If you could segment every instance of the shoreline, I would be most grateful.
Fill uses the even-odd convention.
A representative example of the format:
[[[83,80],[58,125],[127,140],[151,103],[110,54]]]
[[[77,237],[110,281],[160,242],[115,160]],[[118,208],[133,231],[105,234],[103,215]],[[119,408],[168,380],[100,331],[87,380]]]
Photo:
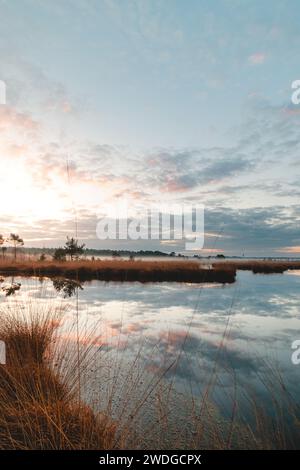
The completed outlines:
[[[210,269],[198,263],[187,261],[172,262],[152,261],[112,260],[105,260],[91,261],[84,260],[60,262],[50,261],[14,261],[9,260],[0,262],[0,275],[5,276],[9,275],[45,277],[46,276],[51,278],[59,276],[84,282],[94,280],[147,283],[148,282],[178,282],[201,283],[231,283],[235,282],[236,274],[236,270],[229,267],[215,267]]]
[[[77,280],[81,282],[94,280],[107,281],[148,283],[149,282],[184,282],[200,284],[205,283],[235,283],[237,270],[244,270],[251,271],[255,274],[281,274],[288,270],[295,270],[300,269],[300,261],[248,261],[244,260],[238,261],[227,260],[214,262],[210,264],[186,260],[175,261],[125,260],[77,260],[60,262],[56,261],[18,260],[7,259],[0,261],[0,276],[49,277],[49,278],[62,277]]]

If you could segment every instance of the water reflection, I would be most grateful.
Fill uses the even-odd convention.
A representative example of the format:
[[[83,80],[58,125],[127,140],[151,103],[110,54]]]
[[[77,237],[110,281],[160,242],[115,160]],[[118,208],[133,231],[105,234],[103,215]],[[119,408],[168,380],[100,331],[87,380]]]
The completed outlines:
[[[52,280],[54,289],[59,293],[63,293],[63,298],[69,298],[75,295],[78,289],[79,290],[83,290],[82,284],[78,281],[65,278],[56,278]]]
[[[200,394],[209,381],[211,372],[218,365],[218,383],[217,392],[223,400],[232,385],[232,369],[237,374],[238,382],[251,384],[262,401],[268,405],[268,399],[258,380],[258,375],[265,370],[267,364],[275,361],[281,371],[289,393],[299,397],[299,368],[291,363],[291,343],[300,336],[300,300],[299,295],[300,277],[292,273],[256,276],[248,272],[238,272],[237,283],[227,286],[204,286],[167,283],[142,285],[138,283],[109,283],[94,281],[85,284],[84,288],[74,280],[58,279],[52,280],[22,279],[22,290],[15,293],[14,299],[26,301],[32,299],[43,304],[50,300],[58,305],[68,302],[69,308],[63,327],[67,331],[67,324],[77,320],[76,302],[71,298],[78,288],[79,322],[83,329],[90,329],[94,336],[95,345],[108,354],[120,351],[123,361],[131,365],[138,352],[146,369],[152,372],[174,364],[168,371],[167,378],[174,380],[178,390],[192,389],[195,394]]]
[[[6,295],[4,296],[8,297],[15,294],[16,292],[20,290],[21,286],[21,283],[19,282],[14,282],[14,278],[13,277],[10,283],[7,283],[1,286],[1,291]],[[5,281],[5,279],[4,278],[0,278],[0,282],[2,285]]]

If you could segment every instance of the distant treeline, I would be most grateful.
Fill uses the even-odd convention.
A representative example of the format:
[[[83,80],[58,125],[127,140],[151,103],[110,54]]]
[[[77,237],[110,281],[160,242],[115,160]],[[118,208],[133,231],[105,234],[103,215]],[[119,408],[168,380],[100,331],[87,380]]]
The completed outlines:
[[[230,256],[221,254],[209,255],[203,255],[197,254],[191,255],[172,252],[171,253],[167,253],[157,250],[141,250],[137,251],[127,250],[122,250],[100,249],[84,248],[83,255],[90,258],[95,257],[107,256],[108,257],[127,257],[131,258],[138,257],[168,257],[185,258],[208,259],[214,259],[243,260],[275,260],[300,260],[300,257],[275,256],[271,257],[253,256],[237,256],[232,255]],[[43,255],[53,256],[57,248],[44,248],[22,247],[17,249],[24,255]],[[6,247],[6,253],[14,253],[14,248],[10,247]],[[1,251],[0,256],[1,258]]]
[[[98,249],[93,249],[87,248],[84,251],[84,255],[89,257],[96,256],[107,256],[112,257],[116,256],[123,257],[158,257],[172,257],[176,256],[175,252],[169,253],[162,252],[158,250],[153,251],[151,250],[141,250],[137,251],[125,250]],[[57,248],[32,248],[26,247],[21,250],[23,254],[27,254],[38,255],[42,254],[49,255],[53,255],[56,249]]]

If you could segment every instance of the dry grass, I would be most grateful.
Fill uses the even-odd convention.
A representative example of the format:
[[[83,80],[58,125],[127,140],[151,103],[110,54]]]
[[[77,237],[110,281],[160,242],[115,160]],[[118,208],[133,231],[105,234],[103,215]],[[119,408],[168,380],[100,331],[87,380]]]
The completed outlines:
[[[230,260],[223,262],[217,262],[212,264],[215,269],[227,269],[225,268],[236,270],[246,270],[251,271],[256,274],[260,273],[263,274],[282,273],[288,270],[300,269],[300,261],[289,261],[255,260],[243,260],[235,261]]]
[[[149,261],[139,260],[135,261],[131,260],[98,260],[96,261],[86,260],[59,262],[53,261],[46,261],[42,262],[30,260],[22,260],[14,262],[11,258],[0,261],[0,274],[5,275],[9,274],[35,276],[61,276],[69,278],[75,278],[81,281],[91,280],[120,281],[159,282],[187,282],[196,283],[209,282],[230,283],[234,282],[236,273],[234,269],[228,266],[217,266],[213,269],[207,269],[196,262],[190,261]]]
[[[0,261],[0,275],[13,275],[58,277],[58,276],[75,279],[82,281],[96,280],[113,281],[136,281],[144,283],[149,282],[177,282],[204,283],[208,282],[231,283],[235,281],[237,270],[249,270],[256,274],[259,273],[263,274],[282,273],[290,269],[300,269],[300,261],[243,260],[235,261],[231,260],[214,262],[209,270],[205,265],[195,261],[181,260],[171,260],[165,261],[113,259],[95,260],[84,260],[60,262],[47,260],[42,262],[35,259],[20,259],[16,261],[8,257]]]
[[[8,312],[3,316],[0,328],[0,337],[6,345],[7,364],[0,366],[0,449],[103,449],[111,447],[115,437],[115,424],[109,419],[101,415],[96,415],[90,407],[78,401],[73,381],[73,386],[51,367],[51,346],[53,346],[56,322],[52,312],[26,317],[20,312]]]

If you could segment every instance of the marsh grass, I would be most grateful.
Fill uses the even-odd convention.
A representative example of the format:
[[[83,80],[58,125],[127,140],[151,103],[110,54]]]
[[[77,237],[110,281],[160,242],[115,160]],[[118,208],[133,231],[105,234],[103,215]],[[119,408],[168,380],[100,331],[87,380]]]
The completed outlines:
[[[114,281],[164,282],[162,281],[175,282],[189,282],[199,283],[208,282],[231,283],[235,281],[236,271],[228,266],[222,267],[217,266],[213,269],[208,269],[197,262],[191,261],[160,261],[138,260],[98,260],[94,261],[90,260],[79,260],[60,262],[54,261],[20,260],[14,261],[11,257],[0,261],[0,274],[5,275],[17,275],[59,277],[72,278],[81,281],[95,280]]]
[[[246,270],[251,271],[255,274],[262,274],[283,273],[288,270],[300,269],[300,261],[260,260],[231,260],[214,262],[210,265],[204,262],[185,260],[170,260],[166,261],[160,260],[139,260],[117,259],[87,260],[85,259],[61,262],[48,260],[40,261],[35,258],[20,258],[16,260],[8,257],[0,260],[0,275],[6,276],[10,275],[46,277],[56,278],[63,277],[80,281],[87,281],[96,280],[129,282],[136,281],[143,283],[150,282],[172,282],[207,283],[215,282],[224,284],[235,282],[237,270]]]
[[[68,373],[63,376],[54,368],[53,360],[57,360],[57,355],[53,347],[55,343],[55,332],[59,318],[58,312],[49,310],[35,312],[13,311],[9,309],[2,313],[2,320],[0,328],[0,336],[6,345],[7,364],[1,366],[0,375],[0,449],[93,449],[110,447],[115,434],[115,424],[101,414],[97,416],[89,406],[78,401],[76,394],[76,375],[70,380],[74,369],[72,365]]]
[[[244,270],[251,271],[255,274],[263,274],[282,273],[288,270],[295,270],[300,269],[300,260],[279,261],[281,260],[241,260],[237,261],[229,260],[224,262],[216,262],[212,264],[213,268],[226,269],[226,268],[236,270]]]

